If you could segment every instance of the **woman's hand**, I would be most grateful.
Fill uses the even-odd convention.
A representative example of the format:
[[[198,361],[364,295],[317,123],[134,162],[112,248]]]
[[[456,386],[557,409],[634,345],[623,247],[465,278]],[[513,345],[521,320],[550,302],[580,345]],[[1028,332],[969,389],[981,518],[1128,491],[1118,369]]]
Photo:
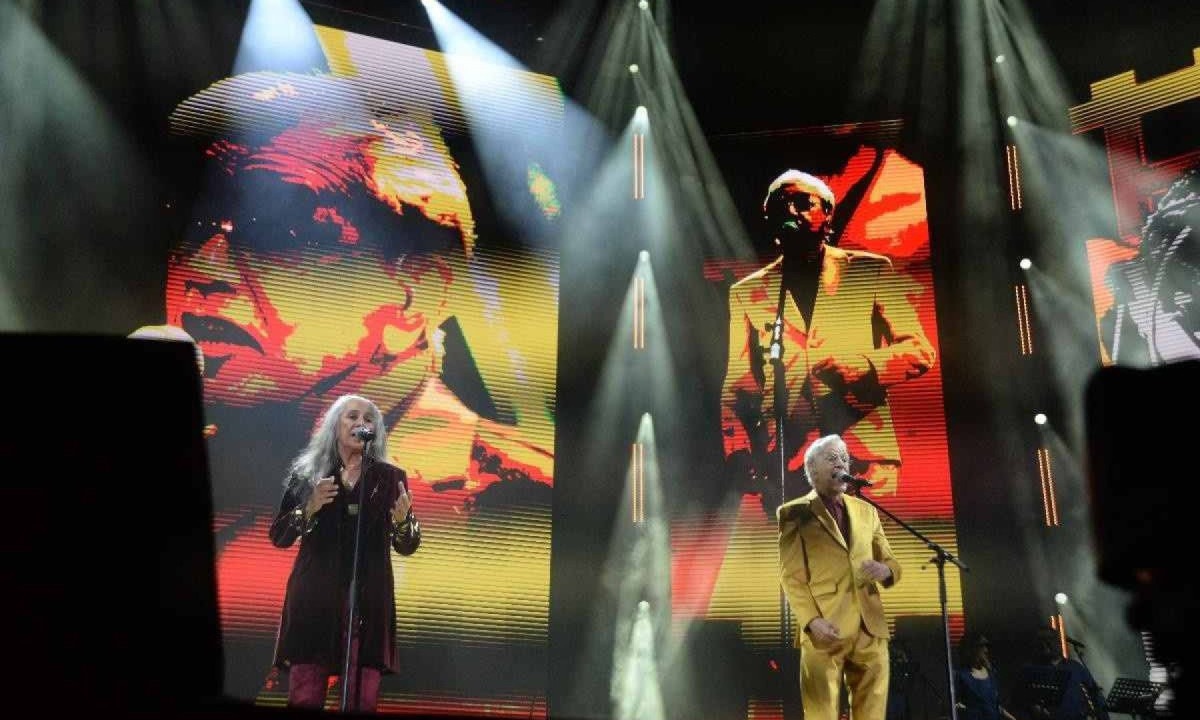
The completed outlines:
[[[399,484],[399,494],[392,509],[393,520],[397,525],[405,521],[408,512],[412,505],[411,495],[408,494],[403,484]]]
[[[338,490],[334,476],[330,476],[321,479],[314,485],[312,494],[310,496],[305,508],[305,515],[306,519],[310,519],[323,507],[333,501],[337,494]]]

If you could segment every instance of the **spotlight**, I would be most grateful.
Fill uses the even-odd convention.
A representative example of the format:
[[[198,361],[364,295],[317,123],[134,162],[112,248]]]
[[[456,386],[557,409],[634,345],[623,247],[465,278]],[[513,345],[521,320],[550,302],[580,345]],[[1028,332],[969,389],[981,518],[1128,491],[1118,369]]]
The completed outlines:
[[[637,64],[631,64],[629,67],[629,72],[632,74],[636,74],[639,72],[639,68]]]
[[[648,118],[648,112],[645,106],[638,105],[635,110],[634,119],[638,121],[645,122]]]
[[[1018,117],[1011,115],[1007,117],[1006,122],[1009,127],[1015,127],[1018,123]]]
[[[1054,599],[1056,603],[1060,606],[1067,604],[1068,600],[1068,596],[1064,593],[1060,592],[1055,594]]]
[[[1039,425],[1044,425],[1047,421],[1047,416],[1043,413],[1040,412],[1035,414],[1034,418],[1034,422]]]
[[[645,263],[649,261],[649,254],[647,250],[643,250],[639,252],[638,258],[640,262]]]
[[[648,0],[639,0],[638,5],[640,9],[644,10],[648,9],[649,5]]]
[[[1000,64],[1004,63],[1006,59],[1005,55],[1003,54],[998,54],[995,58],[995,63]]]
[[[1032,265],[1032,261],[1028,258],[1022,258],[1019,262],[1020,268],[1024,270],[1029,270]]]

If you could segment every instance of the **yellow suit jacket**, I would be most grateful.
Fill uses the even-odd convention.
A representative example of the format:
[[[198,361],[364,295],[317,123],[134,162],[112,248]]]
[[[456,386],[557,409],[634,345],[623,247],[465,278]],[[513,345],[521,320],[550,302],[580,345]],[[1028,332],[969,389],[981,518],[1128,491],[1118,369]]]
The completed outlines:
[[[777,508],[780,580],[796,620],[797,646],[806,625],[817,616],[832,621],[844,638],[853,637],[861,624],[873,636],[887,638],[889,634],[878,583],[860,579],[860,566],[867,558],[883,562],[891,569],[892,578],[883,585],[890,587],[900,580],[901,566],[892,553],[875,508],[858,498],[843,496],[849,519],[851,542],[847,544],[830,513],[814,490]]]
[[[925,336],[909,295],[920,290],[912,281],[896,274],[885,256],[826,245],[810,323],[806,323],[790,293],[785,297],[783,353],[788,392],[789,469],[798,469],[806,442],[824,434],[841,433],[853,457],[864,461],[899,463],[899,451],[887,398],[887,387],[924,374],[934,363],[935,351]],[[771,366],[763,362],[779,307],[783,257],[732,285],[729,291],[729,332],[728,363],[722,391],[722,422],[726,457],[739,450],[748,450],[758,458],[774,444],[774,423],[770,420],[773,382]],[[858,382],[846,385],[837,378],[814,372],[814,366],[829,357],[869,365],[870,371]]]

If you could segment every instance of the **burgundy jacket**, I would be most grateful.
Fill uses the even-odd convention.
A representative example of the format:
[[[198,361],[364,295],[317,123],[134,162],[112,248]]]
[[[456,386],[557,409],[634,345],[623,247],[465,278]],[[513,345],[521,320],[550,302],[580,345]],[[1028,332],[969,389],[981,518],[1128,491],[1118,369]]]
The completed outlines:
[[[342,483],[340,468],[335,474],[339,488],[336,498],[315,514],[305,535],[293,512],[308,500],[307,482],[293,478],[283,496],[277,516],[268,533],[273,545],[284,549],[300,539],[300,548],[288,580],[276,645],[274,665],[286,669],[293,663],[320,664],[340,675],[345,648],[343,634],[355,543],[356,517],[350,513],[350,506],[358,502],[360,486],[350,490]],[[361,630],[360,665],[395,673],[397,662],[391,549],[402,555],[411,555],[420,546],[420,528],[411,511],[406,522],[394,527],[390,515],[401,485],[407,489],[405,472],[387,463],[376,461],[366,469],[360,482],[365,493],[364,540],[359,575],[358,617]]]

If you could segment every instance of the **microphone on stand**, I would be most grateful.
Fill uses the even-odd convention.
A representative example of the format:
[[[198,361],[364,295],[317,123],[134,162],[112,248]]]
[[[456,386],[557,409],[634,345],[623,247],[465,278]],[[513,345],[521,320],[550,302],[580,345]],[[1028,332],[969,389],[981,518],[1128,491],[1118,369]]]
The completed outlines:
[[[1073,638],[1069,636],[1065,636],[1066,641],[1073,646],[1078,650],[1086,649],[1087,646],[1083,643]]]
[[[850,488],[857,491],[859,489],[872,487],[874,483],[862,478],[853,476],[845,472],[836,474],[835,479],[846,484]]]
[[[769,359],[773,361],[779,361],[782,357],[782,341],[783,323],[782,312],[779,312],[772,326],[772,335],[769,352]]]
[[[351,434],[364,442],[372,441],[375,437],[375,433],[374,429],[368,426],[360,426],[355,428],[351,432]]]

